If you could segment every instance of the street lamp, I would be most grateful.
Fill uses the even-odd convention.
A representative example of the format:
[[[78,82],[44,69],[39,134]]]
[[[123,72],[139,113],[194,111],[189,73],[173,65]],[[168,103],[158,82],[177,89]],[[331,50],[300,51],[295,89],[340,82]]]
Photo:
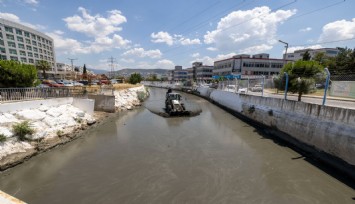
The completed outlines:
[[[283,58],[284,60],[284,64],[286,64],[286,56],[288,47],[288,43],[283,41],[279,40],[279,42],[285,44],[285,53]]]

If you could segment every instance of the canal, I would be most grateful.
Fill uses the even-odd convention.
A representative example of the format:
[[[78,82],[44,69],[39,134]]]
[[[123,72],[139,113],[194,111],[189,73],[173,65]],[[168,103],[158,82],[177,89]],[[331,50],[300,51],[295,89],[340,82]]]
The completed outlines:
[[[157,109],[162,104],[166,90],[152,89],[151,94],[145,105],[133,111],[120,113],[116,117],[88,132],[84,137],[35,157],[26,162],[0,174],[0,189],[31,204],[96,203],[263,203],[354,203],[355,194],[353,189],[328,174],[291,149],[265,136],[256,129],[203,99],[190,95],[184,95],[188,100],[198,106],[202,111],[199,115],[192,117],[165,118],[155,114],[147,109]]]

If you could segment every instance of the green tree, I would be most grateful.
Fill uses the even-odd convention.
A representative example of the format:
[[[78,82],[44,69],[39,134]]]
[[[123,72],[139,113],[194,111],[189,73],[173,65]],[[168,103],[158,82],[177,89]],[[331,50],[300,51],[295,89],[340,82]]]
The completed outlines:
[[[32,65],[27,64],[23,64],[19,62],[16,61],[0,60],[0,87],[31,87],[37,85],[39,82],[37,76],[37,72],[36,68]]]
[[[355,73],[355,49],[345,48],[338,48],[339,50],[339,52],[335,59],[335,66],[331,71],[331,73],[336,75],[339,74],[351,74]]]
[[[45,79],[47,79],[46,72],[47,71],[51,68],[49,63],[47,61],[43,60],[38,60],[40,61],[37,61],[35,66],[36,66],[37,69],[42,71],[43,77]]]
[[[293,63],[289,63],[284,66],[281,71],[282,75],[285,71],[289,76],[289,82],[288,91],[292,92],[293,93],[298,93],[298,101],[301,101],[302,94],[306,94],[310,92],[315,83],[315,80],[319,77],[324,75],[324,73],[323,66],[318,63],[319,62],[313,61],[306,61],[300,60]],[[282,77],[280,74],[280,78]]]
[[[129,78],[128,81],[129,83],[134,84],[140,83],[142,80],[142,76],[138,73],[132,73]]]
[[[309,52],[308,53],[308,49],[303,55],[303,61],[310,61],[311,60],[311,56]]]
[[[87,79],[87,71],[86,66],[84,63],[83,72],[83,79]]]

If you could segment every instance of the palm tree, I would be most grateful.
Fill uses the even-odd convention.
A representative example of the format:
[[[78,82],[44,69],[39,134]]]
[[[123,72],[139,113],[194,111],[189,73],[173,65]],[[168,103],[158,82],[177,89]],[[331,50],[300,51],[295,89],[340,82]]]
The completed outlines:
[[[45,80],[47,78],[46,75],[46,71],[50,69],[50,65],[47,61],[43,60],[40,60],[36,62],[36,67],[37,69],[42,71],[43,72],[43,76]]]

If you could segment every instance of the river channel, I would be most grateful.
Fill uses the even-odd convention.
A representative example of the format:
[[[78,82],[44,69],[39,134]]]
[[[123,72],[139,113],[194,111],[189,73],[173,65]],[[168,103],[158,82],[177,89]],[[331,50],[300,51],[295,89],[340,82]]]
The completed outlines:
[[[355,193],[353,189],[328,174],[291,149],[267,137],[251,126],[205,100],[191,95],[184,95],[187,99],[197,104],[202,111],[199,115],[192,117],[165,118],[153,113],[146,108],[163,100],[166,89],[151,89],[151,96],[142,107],[132,111],[119,113],[113,118],[89,132],[84,136],[72,142],[37,156],[22,164],[0,174],[0,189],[28,203],[43,204],[138,203],[305,203],[354,203]]]

